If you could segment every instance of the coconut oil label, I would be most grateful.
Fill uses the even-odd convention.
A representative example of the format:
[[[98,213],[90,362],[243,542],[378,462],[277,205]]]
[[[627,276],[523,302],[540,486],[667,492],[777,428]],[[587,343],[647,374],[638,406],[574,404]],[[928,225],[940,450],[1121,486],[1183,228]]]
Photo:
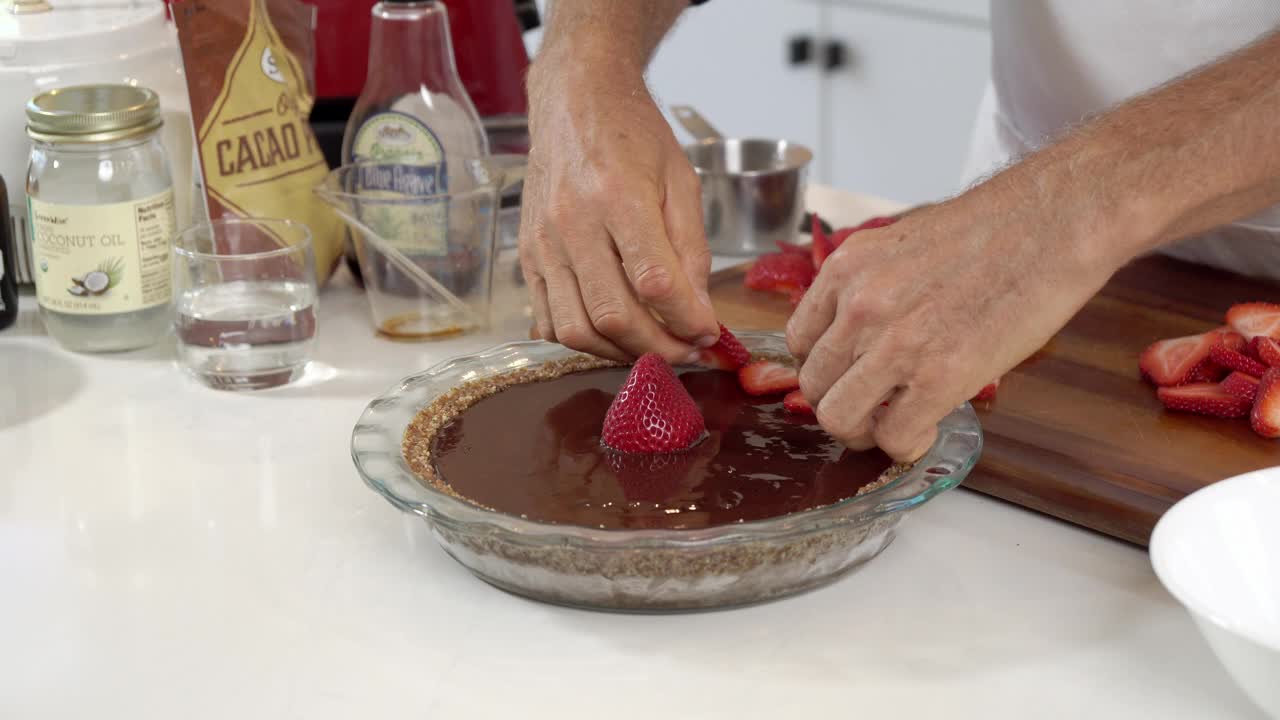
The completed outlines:
[[[364,169],[357,179],[359,191],[373,201],[359,210],[362,220],[383,239],[410,256],[441,256],[447,254],[448,207],[442,202],[402,203],[379,204],[377,200],[430,196],[448,192],[448,177],[444,151],[436,135],[416,117],[402,112],[389,111],[371,115],[357,130],[352,143],[353,160],[381,163]]]
[[[173,191],[166,190],[141,200],[101,205],[75,205],[45,202],[34,198],[28,198],[38,303],[46,309],[64,313],[90,315],[130,312],[170,302],[171,295],[171,267],[170,244],[176,230]]]

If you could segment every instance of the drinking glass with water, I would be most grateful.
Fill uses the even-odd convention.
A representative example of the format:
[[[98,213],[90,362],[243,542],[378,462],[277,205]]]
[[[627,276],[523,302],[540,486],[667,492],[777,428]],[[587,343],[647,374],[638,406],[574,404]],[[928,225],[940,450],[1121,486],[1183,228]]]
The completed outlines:
[[[317,284],[311,234],[306,225],[288,220],[247,218],[224,218],[188,228],[177,235],[174,245],[175,324],[179,363],[201,381],[213,388],[232,390],[254,390],[287,384],[303,374],[312,354],[316,333]]]

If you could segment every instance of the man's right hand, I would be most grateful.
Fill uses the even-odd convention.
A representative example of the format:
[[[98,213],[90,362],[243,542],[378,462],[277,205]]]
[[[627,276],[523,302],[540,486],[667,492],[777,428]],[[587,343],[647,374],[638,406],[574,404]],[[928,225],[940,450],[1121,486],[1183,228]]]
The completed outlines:
[[[531,148],[523,198],[519,243],[521,261],[540,337],[588,353],[625,361],[647,352],[658,352],[671,362],[687,362],[719,335],[707,292],[710,257],[702,222],[699,180],[644,84],[641,67],[599,67],[582,58],[543,53],[529,75]]]

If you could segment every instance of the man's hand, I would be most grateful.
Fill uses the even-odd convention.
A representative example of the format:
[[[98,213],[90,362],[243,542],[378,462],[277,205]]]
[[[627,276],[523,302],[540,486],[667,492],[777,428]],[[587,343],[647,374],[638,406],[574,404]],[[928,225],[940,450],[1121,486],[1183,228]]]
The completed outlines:
[[[545,339],[600,356],[626,360],[647,352],[658,352],[672,362],[686,362],[696,355],[696,347],[713,344],[719,332],[706,289],[711,260],[702,225],[699,180],[643,83],[642,73],[649,49],[630,59],[609,36],[607,23],[600,38],[611,47],[602,55],[593,54],[590,43],[593,12],[618,13],[608,20],[626,26],[628,13],[640,12],[647,23],[653,9],[593,0],[595,7],[561,0],[553,12],[550,31],[562,39],[540,53],[530,77],[532,151],[525,185],[519,244],[523,271],[529,287],[538,333]]]
[[[925,453],[935,440],[938,420],[1044,344],[1101,286],[1114,268],[1089,260],[1076,241],[1080,226],[1072,221],[1055,229],[1043,206],[987,187],[958,199],[912,212],[894,225],[853,235],[828,259],[787,326],[788,347],[801,361],[801,390],[814,407],[821,426],[847,446],[860,450],[876,445],[899,461],[913,461]]]
[[[876,444],[898,460],[913,461],[928,451],[936,436],[936,423],[955,407],[1041,347],[1126,261],[1155,247],[1240,219],[1280,201],[1280,144],[1275,143],[1280,100],[1280,33],[1273,33],[1237,53],[1115,108],[955,199],[912,212],[892,226],[855,235],[830,256],[788,325],[788,345],[801,360],[801,389],[827,430],[854,449]]]

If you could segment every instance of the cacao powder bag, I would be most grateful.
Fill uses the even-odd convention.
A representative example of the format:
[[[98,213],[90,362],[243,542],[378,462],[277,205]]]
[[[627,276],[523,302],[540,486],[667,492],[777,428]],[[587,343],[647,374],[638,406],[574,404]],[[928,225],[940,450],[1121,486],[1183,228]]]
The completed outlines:
[[[176,0],[171,9],[178,31],[196,136],[196,155],[209,219],[231,216],[291,219],[305,224],[312,232],[318,278],[322,284],[336,266],[343,250],[344,228],[339,218],[312,192],[329,170],[308,120],[314,101],[314,8],[297,0]]]

